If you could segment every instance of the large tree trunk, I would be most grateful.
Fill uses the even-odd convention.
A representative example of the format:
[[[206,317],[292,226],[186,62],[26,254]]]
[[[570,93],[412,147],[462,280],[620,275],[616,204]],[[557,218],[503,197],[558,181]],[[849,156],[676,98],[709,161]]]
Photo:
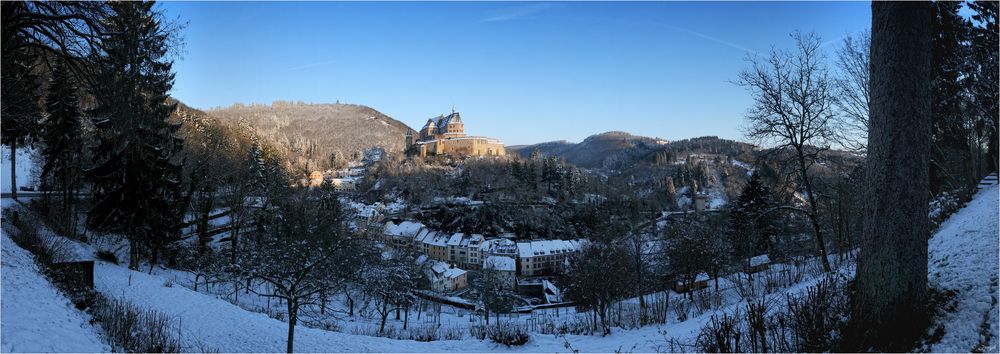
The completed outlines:
[[[10,151],[11,183],[11,198],[16,201],[17,199],[17,194],[16,171],[16,143],[10,143]]]
[[[910,351],[916,338],[921,335],[926,327],[928,209],[931,102],[931,30],[931,11],[929,3],[874,2],[872,6],[873,20],[871,59],[871,120],[866,167],[866,195],[864,223],[856,280],[857,292],[853,320],[862,348],[893,351]]]

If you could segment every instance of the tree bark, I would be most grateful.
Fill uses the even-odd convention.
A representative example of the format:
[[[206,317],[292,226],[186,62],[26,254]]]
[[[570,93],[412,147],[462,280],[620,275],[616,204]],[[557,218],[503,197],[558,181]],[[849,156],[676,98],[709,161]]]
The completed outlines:
[[[11,198],[17,202],[17,194],[16,171],[16,143],[10,143],[10,152],[11,182]]]
[[[801,146],[797,151],[798,155],[799,167],[808,198],[810,206],[810,212],[808,216],[812,224],[818,249],[817,250],[821,259],[821,263],[825,272],[830,272],[831,268],[827,256],[825,241],[822,233],[817,214],[818,212],[816,199],[812,187],[812,182],[808,174],[808,168],[805,161],[804,153]]]
[[[293,353],[294,332],[297,320],[297,305],[295,305],[295,301],[289,300],[287,306],[289,318],[288,332],[287,343],[287,353]]]
[[[871,91],[871,120],[866,167],[866,189],[864,223],[856,279],[857,293],[852,320],[859,348],[874,348],[880,351],[911,351],[915,340],[926,330],[928,210],[931,107],[931,3],[872,2]]]

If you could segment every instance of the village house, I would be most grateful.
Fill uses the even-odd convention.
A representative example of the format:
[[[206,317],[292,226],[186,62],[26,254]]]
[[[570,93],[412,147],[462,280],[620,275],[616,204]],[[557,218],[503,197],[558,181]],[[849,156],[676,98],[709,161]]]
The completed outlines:
[[[586,240],[582,239],[578,240],[536,240],[528,242],[517,242],[518,256],[518,267],[519,275],[525,277],[556,274],[563,272],[571,257],[578,253]]]
[[[389,246],[401,249],[408,249],[412,248],[414,239],[421,231],[425,229],[422,223],[410,221],[402,221],[398,223],[391,221],[386,221],[383,231],[383,243]]]
[[[432,259],[445,262],[452,262],[450,255],[448,243],[452,236],[447,234],[432,231],[423,237],[422,246],[422,252]]]
[[[516,261],[514,258],[503,256],[488,256],[483,262],[483,269],[494,269],[499,273],[503,283],[507,288],[516,290]]]
[[[480,247],[480,252],[483,257],[492,256],[504,256],[517,259],[518,255],[518,250],[516,242],[507,238],[500,238],[498,239],[490,239],[483,242]]]
[[[431,285],[431,289],[435,291],[442,292],[455,291],[463,289],[468,286],[467,279],[467,271],[452,266],[444,262],[435,262],[432,266],[427,269],[427,275]]]
[[[463,289],[468,287],[467,272],[448,263],[431,259],[426,255],[421,255],[415,260],[415,264],[421,267],[429,282],[430,289],[437,292],[449,292]]]
[[[462,233],[456,233],[451,235],[448,239],[446,243],[448,251],[448,261],[455,263],[464,264],[467,258],[464,254],[464,251],[461,255],[459,252],[465,249],[461,249],[461,245],[462,239],[466,236]]]
[[[343,178],[333,178],[329,180],[334,189],[338,191],[351,191],[356,190],[357,182],[357,177],[345,177]]]
[[[458,263],[467,269],[481,269],[483,260],[481,256],[480,248],[485,239],[482,234],[473,234],[463,238],[458,249],[459,253]]]

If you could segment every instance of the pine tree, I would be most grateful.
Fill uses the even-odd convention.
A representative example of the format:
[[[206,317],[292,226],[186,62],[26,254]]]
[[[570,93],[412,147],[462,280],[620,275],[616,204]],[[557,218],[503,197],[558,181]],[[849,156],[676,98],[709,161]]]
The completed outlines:
[[[38,97],[36,93],[38,86],[37,77],[33,72],[33,58],[27,49],[23,49],[9,53],[4,48],[4,54],[0,61],[3,65],[0,69],[0,86],[3,98],[0,102],[0,131],[0,141],[10,148],[11,197],[17,200],[16,163],[17,147],[32,143],[35,136],[36,127],[39,116]],[[5,10],[9,8],[11,4],[5,4]]]
[[[932,4],[934,14],[932,47],[932,140],[932,160],[930,173],[932,194],[968,185],[974,181],[972,176],[968,175],[969,169],[968,137],[970,133],[966,124],[966,99],[965,88],[968,84],[967,67],[968,48],[965,43],[969,40],[969,22],[957,12],[962,6],[961,2],[939,1]]]
[[[80,119],[79,101],[77,94],[77,89],[65,66],[57,62],[53,67],[52,75],[46,100],[46,110],[48,114],[43,126],[43,139],[46,147],[41,151],[45,161],[42,171],[42,180],[50,179],[54,182],[56,188],[62,192],[62,203],[64,215],[72,215],[71,207],[76,190],[79,186],[80,168],[80,162],[82,150],[82,125]],[[71,216],[68,220],[68,225],[76,225]]]
[[[117,2],[111,4],[112,14],[104,20],[106,37],[100,42],[101,56],[96,60],[101,84],[95,88],[97,125],[101,141],[94,151],[96,165],[90,172],[94,185],[94,205],[88,216],[87,225],[93,229],[122,234],[129,239],[131,252],[129,267],[138,270],[140,249],[147,249],[151,255],[151,264],[155,263],[158,249],[178,233],[183,213],[180,192],[180,167],[170,159],[182,149],[181,141],[174,136],[178,127],[167,121],[176,104],[167,104],[167,93],[173,85],[172,61],[168,58],[173,32],[162,23],[160,14],[154,11],[152,2]]]
[[[736,258],[743,261],[742,267],[748,268],[751,258],[763,252],[768,250],[770,237],[773,231],[771,223],[774,219],[766,213],[775,205],[769,190],[762,182],[759,174],[755,171],[750,177],[740,196],[731,206],[729,230]]]
[[[997,171],[997,164],[1000,159],[1000,145],[998,145],[998,124],[1000,124],[1000,75],[996,64],[1000,59],[1000,39],[998,39],[998,8],[1000,4],[996,1],[975,1],[967,4],[976,13],[972,19],[980,24],[973,27],[971,36],[973,65],[972,95],[974,115],[978,117],[973,130],[983,135],[987,148],[986,158],[988,162],[987,170]]]

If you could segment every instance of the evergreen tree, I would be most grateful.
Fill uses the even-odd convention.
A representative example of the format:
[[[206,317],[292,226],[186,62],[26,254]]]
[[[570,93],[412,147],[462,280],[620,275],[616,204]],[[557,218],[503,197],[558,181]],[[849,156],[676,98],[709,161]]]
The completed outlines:
[[[967,59],[969,52],[965,43],[969,40],[969,21],[957,14],[963,3],[948,1],[938,1],[933,3],[934,20],[932,24],[933,35],[932,44],[932,160],[930,173],[932,193],[962,187],[972,182],[972,176],[967,175],[969,166],[968,141],[969,130],[966,124],[966,116],[964,109],[966,102],[965,86],[967,86]]]
[[[43,129],[45,148],[41,151],[45,161],[42,170],[42,180],[51,179],[55,188],[62,192],[63,214],[71,215],[72,200],[79,185],[80,169],[80,162],[82,150],[82,125],[80,119],[79,102],[77,94],[77,89],[65,66],[57,62],[53,67],[52,75],[46,100],[46,109],[48,116],[44,122]],[[75,224],[70,217],[69,225]]]
[[[33,72],[33,58],[30,54],[28,48],[10,52],[4,49],[3,56],[0,60],[0,79],[3,98],[0,102],[0,131],[0,141],[10,148],[11,197],[17,200],[16,163],[17,147],[32,143],[34,136],[39,115],[38,98],[36,92],[38,87],[37,77]],[[11,4],[4,4],[6,10],[10,8]]]
[[[768,250],[770,237],[773,232],[771,224],[774,220],[767,213],[774,205],[770,191],[762,182],[759,174],[755,172],[749,177],[747,184],[738,199],[731,206],[729,230],[735,258],[743,261],[741,268],[749,268],[751,258]]]
[[[971,37],[972,41],[973,75],[972,86],[973,114],[977,116],[973,131],[983,135],[987,148],[986,158],[988,162],[987,170],[997,171],[997,163],[1000,158],[1000,147],[998,147],[998,124],[1000,124],[1000,80],[997,64],[1000,60],[1000,41],[997,36],[1000,29],[997,22],[999,2],[995,1],[974,1],[967,4],[976,13],[972,19],[979,24],[972,28]]]
[[[95,61],[102,85],[93,88],[96,99],[100,142],[95,151],[96,166],[90,172],[94,185],[94,205],[88,216],[87,224],[90,228],[124,235],[130,242],[130,268],[138,269],[140,249],[148,250],[152,256],[150,264],[155,263],[158,250],[178,232],[183,213],[180,192],[180,166],[170,159],[182,149],[181,141],[174,136],[178,127],[167,121],[176,104],[167,104],[167,93],[173,85],[172,61],[167,56],[175,33],[161,22],[161,15],[153,9],[153,2],[116,2],[111,4],[112,13],[104,22],[106,36],[100,43],[101,53]]]

